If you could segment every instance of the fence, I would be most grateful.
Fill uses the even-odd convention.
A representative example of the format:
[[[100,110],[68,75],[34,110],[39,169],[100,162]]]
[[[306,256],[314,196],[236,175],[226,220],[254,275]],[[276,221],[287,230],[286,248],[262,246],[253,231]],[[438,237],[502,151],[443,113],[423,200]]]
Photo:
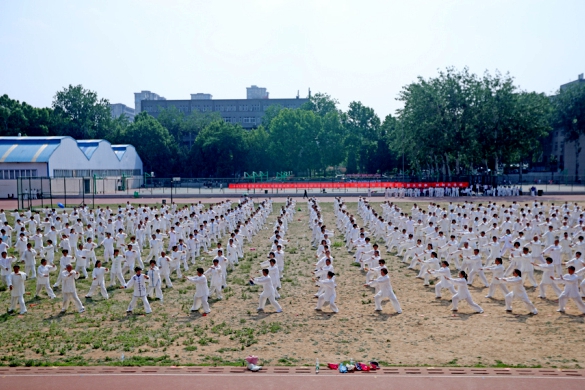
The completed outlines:
[[[22,177],[17,179],[18,208],[24,208],[62,204],[66,205],[95,204],[97,198],[122,196],[170,198],[172,202],[174,197],[205,196],[231,196],[244,194],[303,194],[305,189],[310,193],[325,192],[334,194],[353,193],[365,193],[369,189],[373,191],[382,191],[387,187],[421,188],[436,187],[480,187],[499,184],[519,186],[526,192],[533,186],[545,193],[585,193],[585,178],[576,180],[572,177],[549,173],[540,175],[517,175],[484,176],[482,175],[453,177],[450,181],[439,181],[434,178],[408,176],[391,178],[378,175],[366,177],[299,178],[295,177],[282,180],[267,180],[261,181],[238,178],[155,178],[139,176],[103,178],[96,177],[78,178],[54,178]]]

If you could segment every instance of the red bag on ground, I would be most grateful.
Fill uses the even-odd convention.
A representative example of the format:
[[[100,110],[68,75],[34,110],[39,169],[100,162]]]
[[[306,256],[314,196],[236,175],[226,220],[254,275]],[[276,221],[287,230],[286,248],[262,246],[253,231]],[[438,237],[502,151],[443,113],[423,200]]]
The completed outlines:
[[[339,366],[339,364],[329,363],[328,362],[328,367],[333,370],[337,370]]]

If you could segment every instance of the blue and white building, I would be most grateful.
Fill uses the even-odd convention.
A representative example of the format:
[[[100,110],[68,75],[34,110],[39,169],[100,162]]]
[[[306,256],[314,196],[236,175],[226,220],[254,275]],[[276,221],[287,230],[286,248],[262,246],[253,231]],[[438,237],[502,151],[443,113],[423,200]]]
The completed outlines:
[[[103,179],[108,178],[140,178],[143,172],[143,162],[132,145],[113,145],[105,140],[76,140],[67,136],[55,137],[0,137],[0,198],[5,198],[12,194],[17,195],[17,181],[19,177],[34,178],[70,178],[77,182],[88,179],[90,187],[94,185],[96,177]],[[94,189],[87,190],[88,186],[84,185],[86,193]]]

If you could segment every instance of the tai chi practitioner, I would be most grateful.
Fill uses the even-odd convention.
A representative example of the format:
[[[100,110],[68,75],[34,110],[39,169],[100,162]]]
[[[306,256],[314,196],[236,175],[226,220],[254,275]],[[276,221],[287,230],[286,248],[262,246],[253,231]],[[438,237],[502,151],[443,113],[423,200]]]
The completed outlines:
[[[24,283],[27,277],[26,273],[20,272],[20,265],[13,265],[13,272],[9,276],[8,288],[9,288],[11,295],[11,303],[9,308],[8,313],[13,313],[15,309],[17,304],[18,304],[20,308],[20,313],[18,314],[23,314],[27,313],[27,310],[24,299],[25,289],[25,285]]]
[[[170,278],[172,259],[166,255],[165,251],[160,252],[160,256],[157,260],[157,267],[159,268],[161,277],[161,288],[162,286],[162,280],[164,280],[167,288],[172,288],[173,286]]]
[[[66,270],[67,266],[72,264],[75,260],[72,256],[69,256],[69,252],[67,249],[63,249],[62,252],[62,256],[60,260],[60,271],[56,282],[53,286],[53,288],[57,288],[61,283],[62,285],[63,276],[63,272]]]
[[[259,297],[259,304],[258,311],[264,311],[267,298],[275,308],[277,313],[282,312],[282,308],[276,300],[275,298],[275,294],[271,279],[269,275],[269,269],[262,269],[263,277],[257,277],[250,280],[253,284],[263,285],[263,290]]]
[[[12,267],[12,263],[16,262],[18,260],[14,257],[8,257],[6,251],[2,251],[0,259],[0,273],[1,279],[8,287],[9,283],[9,279],[11,272]]]
[[[469,258],[469,261],[471,270],[468,279],[469,277],[468,285],[472,285],[475,275],[478,275],[479,279],[483,282],[485,287],[489,286],[487,279],[482,269],[482,257],[479,249],[474,249],[474,255]]]
[[[560,289],[551,277],[554,277],[554,269],[553,260],[550,256],[546,258],[546,263],[542,264],[532,263],[532,265],[540,268],[543,272],[542,278],[541,282],[539,286],[539,294],[538,298],[546,299],[546,292],[545,287],[550,286],[557,295],[557,297],[561,295],[561,291]]]
[[[500,288],[505,296],[509,293],[509,291],[501,279],[504,277],[505,270],[502,264],[502,257],[497,257],[494,261],[494,265],[483,267],[483,270],[491,271],[493,273],[493,277],[486,298],[493,298],[494,293],[495,293],[497,288]]]
[[[37,277],[35,298],[38,297],[43,288],[44,287],[50,299],[52,299],[56,297],[50,285],[50,281],[49,276],[51,270],[55,270],[58,268],[54,265],[47,265],[47,259],[41,259],[41,264],[37,270]]]
[[[331,309],[335,314],[339,311],[335,303],[336,296],[336,292],[335,288],[336,286],[334,278],[335,275],[334,272],[329,271],[327,274],[327,278],[317,281],[317,283],[322,289],[323,287],[323,292],[319,295],[317,305],[315,310],[320,311],[323,305],[329,304]]]
[[[474,302],[472,298],[468,288],[467,275],[464,271],[459,271],[459,278],[455,278],[445,277],[445,279],[452,281],[457,288],[457,292],[452,298],[452,311],[458,311],[458,304],[460,300],[465,300],[475,311],[479,313],[483,313],[483,309],[478,305]]]
[[[575,273],[575,266],[568,266],[568,274],[564,275],[558,278],[551,277],[556,283],[565,285],[565,289],[559,297],[559,307],[558,312],[565,312],[566,304],[569,299],[573,300],[576,304],[577,308],[581,313],[585,314],[585,303],[583,303],[579,290],[579,283],[577,275]]]
[[[119,249],[114,249],[114,256],[112,260],[112,267],[110,273],[110,287],[116,286],[116,278],[122,287],[126,284],[122,271],[122,264],[124,260],[123,256],[119,254]]]
[[[30,279],[36,279],[36,260],[35,260],[37,253],[32,247],[31,243],[26,243],[26,249],[23,254],[23,259],[25,263],[25,274],[30,275]]]
[[[88,259],[87,256],[86,251],[84,248],[83,244],[80,243],[76,249],[75,254],[76,262],[75,271],[81,273],[83,276],[83,278],[87,278],[88,275],[87,270],[87,263]]]
[[[512,287],[512,291],[505,296],[506,307],[506,311],[511,312],[512,310],[512,303],[514,299],[517,299],[523,301],[532,314],[537,314],[538,312],[536,308],[530,300],[523,285],[522,274],[519,269],[514,269],[512,277],[502,278],[497,279],[503,281]]]
[[[193,301],[193,305],[191,308],[191,312],[198,311],[200,307],[202,307],[205,315],[210,313],[210,308],[208,302],[209,293],[209,289],[207,283],[207,279],[204,273],[203,268],[197,268],[197,276],[191,277],[185,277],[188,281],[195,284],[196,288]]]
[[[388,271],[385,267],[380,270],[381,276],[365,285],[365,286],[370,287],[378,288],[380,290],[374,295],[375,307],[375,311],[382,311],[382,307],[381,303],[384,298],[388,298],[391,302],[394,308],[398,314],[401,314],[402,312],[400,305],[393,291]]]
[[[73,301],[77,308],[79,313],[83,313],[85,309],[77,294],[77,292],[75,280],[79,278],[79,273],[74,270],[71,264],[68,264],[65,270],[61,273],[62,279],[63,306],[61,312],[61,314],[65,313],[68,308],[71,301]]]
[[[161,302],[163,302],[163,294],[161,288],[162,280],[160,270],[156,265],[156,261],[154,259],[149,261],[150,267],[147,273],[148,278],[149,276],[148,294],[152,299],[155,295]]]
[[[446,288],[454,295],[457,293],[451,281],[445,278],[451,276],[451,272],[449,268],[449,263],[446,261],[441,261],[441,267],[437,270],[432,270],[430,269],[426,272],[429,274],[435,276],[439,278],[439,282],[435,285],[435,289],[436,299],[442,299],[442,289]]]
[[[433,251],[430,254],[430,258],[426,260],[422,261],[421,269],[417,277],[418,278],[424,279],[424,286],[429,286],[429,278],[431,274],[426,271],[431,270],[436,270],[440,268],[439,261],[438,256],[437,258],[437,253]],[[421,262],[420,258],[418,261]]]
[[[99,288],[101,294],[104,299],[110,299],[105,285],[105,273],[109,271],[108,268],[102,268],[101,260],[96,261],[94,269],[92,271],[92,283],[90,289],[85,298],[91,298],[97,289]]]
[[[213,260],[213,264],[206,272],[205,270],[205,275],[211,275],[210,287],[209,291],[208,296],[211,296],[215,291],[217,299],[222,300],[222,285],[223,281],[222,274],[222,268],[219,264],[219,260],[217,258]]]
[[[127,313],[132,313],[136,302],[139,298],[143,301],[144,309],[146,314],[150,314],[152,311],[147,298],[147,291],[146,284],[148,279],[149,279],[147,275],[142,275],[141,273],[142,269],[139,267],[135,267],[135,275],[132,276],[128,282],[128,283],[120,287],[122,289],[126,289],[134,287],[133,297],[127,309]]]

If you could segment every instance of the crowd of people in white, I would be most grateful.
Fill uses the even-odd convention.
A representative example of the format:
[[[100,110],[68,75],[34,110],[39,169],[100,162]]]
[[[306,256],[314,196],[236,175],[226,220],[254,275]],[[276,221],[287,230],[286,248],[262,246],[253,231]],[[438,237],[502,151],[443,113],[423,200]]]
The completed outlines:
[[[408,269],[416,270],[425,287],[435,282],[435,299],[441,299],[444,288],[452,293],[452,310],[457,311],[461,300],[465,300],[476,312],[483,313],[483,309],[474,302],[468,287],[475,282],[489,289],[486,298],[494,298],[499,290],[504,296],[507,311],[512,311],[512,303],[518,300],[523,302],[532,314],[539,313],[526,292],[525,285],[538,287],[539,298],[546,299],[547,289],[552,290],[559,302],[558,312],[565,312],[567,301],[572,299],[580,312],[585,313],[585,305],[582,300],[585,295],[585,262],[581,256],[585,248],[585,220],[582,208],[576,203],[558,205],[535,201],[522,206],[515,201],[508,205],[491,202],[477,204],[467,201],[456,204],[450,202],[442,206],[432,202],[424,209],[415,204],[408,211],[389,201],[382,202],[380,212],[364,198],[359,198],[357,215],[363,220],[362,227],[341,198],[336,198],[334,207],[337,227],[344,239],[346,248],[365,273],[365,286],[375,288],[375,310],[382,310],[381,301],[388,297],[397,313],[403,312],[391,284],[384,254],[393,254],[394,260],[408,264]],[[310,227],[313,232],[313,244],[318,245],[316,271],[320,285],[331,285],[325,289],[320,288],[318,310],[324,302],[329,302],[334,311],[338,310],[335,304],[334,276],[328,282],[324,276],[333,271],[333,259],[331,255],[331,238],[334,232],[327,229],[322,219],[317,199],[309,199]],[[534,272],[536,268],[542,271],[541,282],[537,283]],[[491,282],[486,277],[486,272],[493,274]],[[452,275],[451,266],[457,269],[456,276]],[[377,244],[374,240],[384,244],[385,251]],[[563,292],[557,285],[564,285]]]
[[[186,280],[196,285],[191,311],[211,312],[207,299],[213,295],[222,300],[222,290],[227,286],[226,275],[244,255],[244,246],[266,225],[268,216],[273,210],[272,199],[255,204],[252,199],[243,198],[238,202],[224,201],[205,208],[202,203],[179,207],[175,204],[155,207],[125,205],[114,211],[108,207],[94,210],[85,207],[73,209],[70,213],[47,209],[36,211],[13,212],[14,223],[9,225],[4,210],[0,210],[0,276],[11,292],[10,313],[19,307],[21,315],[27,311],[24,299],[26,278],[36,279],[36,297],[44,290],[50,299],[57,297],[53,289],[61,289],[63,300],[62,313],[74,302],[79,312],[86,310],[77,294],[76,279],[91,277],[92,283],[85,297],[90,299],[98,292],[108,300],[106,274],[110,274],[108,286],[134,290],[127,312],[132,312],[138,300],[142,300],[146,314],[152,311],[148,298],[163,300],[163,287],[173,288],[171,277]],[[398,314],[402,309],[393,289],[384,254],[392,254],[388,261],[401,261],[417,272],[425,287],[434,284],[436,299],[442,299],[443,289],[451,292],[452,310],[456,310],[463,299],[478,313],[484,310],[474,302],[468,286],[476,284],[488,289],[486,298],[494,298],[499,291],[504,295],[507,310],[512,312],[512,303],[517,300],[523,301],[530,313],[537,314],[537,309],[528,297],[525,286],[538,287],[539,297],[545,300],[551,289],[559,301],[559,311],[564,313],[568,300],[573,300],[580,312],[585,313],[585,305],[581,298],[585,293],[585,262],[582,257],[585,246],[585,217],[579,204],[533,202],[521,205],[514,201],[509,204],[463,202],[440,205],[431,202],[424,209],[415,203],[409,211],[390,201],[382,202],[379,210],[362,197],[358,200],[357,217],[350,213],[342,198],[335,198],[334,209],[338,238],[345,240],[345,247],[365,274],[364,286],[374,289],[375,310],[381,311],[383,299],[389,299]],[[325,225],[318,199],[307,199],[312,244],[316,249],[313,280],[316,285],[317,311],[328,305],[333,312],[338,312],[332,240],[335,233]],[[279,291],[285,268],[286,233],[295,213],[296,201],[289,198],[279,212],[272,227],[271,246],[267,260],[261,262],[260,276],[250,279],[250,284],[262,286],[257,310],[263,312],[267,300],[280,312]],[[200,256],[203,252],[213,256],[211,265],[204,267]],[[183,276],[193,265],[196,269],[194,276]],[[103,255],[98,260],[95,250],[103,246]],[[543,271],[540,282],[536,280],[535,269]],[[52,286],[49,279],[55,270],[57,278]],[[8,256],[10,247],[15,249],[16,256]],[[485,272],[493,274],[490,283]],[[457,268],[457,275],[452,274],[451,267]]]
[[[4,210],[0,210],[1,233],[0,240],[0,279],[9,288],[11,297],[9,312],[13,312],[18,306],[21,314],[28,312],[24,300],[26,279],[36,279],[36,298],[44,289],[51,300],[57,297],[53,289],[61,289],[63,299],[62,314],[66,311],[70,303],[74,303],[80,313],[86,309],[77,294],[76,279],[92,277],[91,286],[85,297],[92,298],[98,290],[104,299],[108,299],[106,275],[110,273],[109,286],[133,290],[133,296],[127,310],[131,314],[137,301],[142,300],[146,314],[152,311],[147,297],[163,300],[162,287],[172,288],[171,274],[195,284],[194,302],[191,311],[198,311],[202,306],[204,315],[210,312],[208,297],[214,293],[221,300],[228,268],[232,269],[244,255],[244,243],[252,243],[252,238],[263,228],[274,208],[270,199],[255,204],[253,199],[243,197],[238,202],[224,201],[205,208],[202,203],[179,207],[175,204],[158,207],[138,205],[135,209],[128,201],[125,207],[90,209],[86,207],[74,208],[71,212],[46,209],[35,211],[13,212],[14,224],[9,224]],[[279,212],[274,225],[273,247],[270,256],[274,258],[263,265],[263,275],[252,282],[263,286],[258,309],[263,310],[267,298],[278,310],[282,311],[275,299],[284,268],[284,235],[294,213],[294,201],[289,199]],[[212,264],[204,267],[202,253],[213,256]],[[182,276],[193,266],[197,267],[195,276]],[[95,252],[98,247],[104,247],[103,257],[98,259]],[[52,287],[50,282],[51,272],[56,272],[57,276]],[[16,256],[9,256],[9,249],[14,249]],[[26,271],[20,270],[23,262]]]

